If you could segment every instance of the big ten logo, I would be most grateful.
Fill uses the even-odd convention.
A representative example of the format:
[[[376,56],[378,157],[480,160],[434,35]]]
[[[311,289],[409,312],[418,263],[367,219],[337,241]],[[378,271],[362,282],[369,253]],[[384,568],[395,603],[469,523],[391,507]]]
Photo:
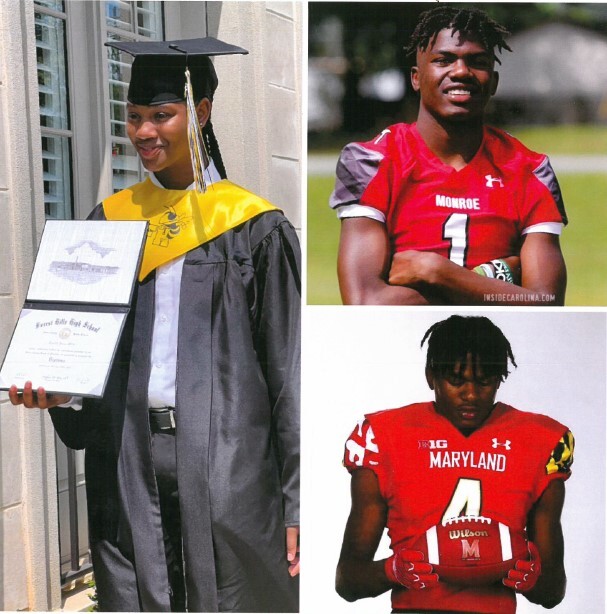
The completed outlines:
[[[447,440],[418,440],[418,448],[420,449],[439,450],[448,448],[448,444]]]

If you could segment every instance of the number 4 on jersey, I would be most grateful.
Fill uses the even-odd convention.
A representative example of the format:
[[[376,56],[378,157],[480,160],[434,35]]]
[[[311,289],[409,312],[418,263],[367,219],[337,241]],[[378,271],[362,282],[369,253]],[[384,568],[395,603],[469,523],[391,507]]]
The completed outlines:
[[[449,216],[443,225],[443,239],[450,240],[449,259],[462,267],[466,265],[466,260],[468,244],[468,231],[469,215],[460,213],[454,213]]]
[[[481,516],[481,481],[476,479],[460,478],[453,493],[450,501],[443,515],[442,520],[443,524],[447,521],[462,515],[477,516]]]

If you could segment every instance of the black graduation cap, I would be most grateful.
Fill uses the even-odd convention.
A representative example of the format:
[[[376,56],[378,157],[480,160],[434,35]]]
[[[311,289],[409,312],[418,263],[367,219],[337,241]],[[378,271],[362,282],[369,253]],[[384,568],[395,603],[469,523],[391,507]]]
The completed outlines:
[[[134,56],[127,99],[134,104],[147,106],[184,101],[185,73],[187,67],[190,72],[190,77],[196,101],[207,96],[211,101],[219,80],[209,56],[240,54],[248,54],[247,50],[224,42],[212,37],[170,41],[146,41],[142,42],[124,41],[109,41],[104,44]]]

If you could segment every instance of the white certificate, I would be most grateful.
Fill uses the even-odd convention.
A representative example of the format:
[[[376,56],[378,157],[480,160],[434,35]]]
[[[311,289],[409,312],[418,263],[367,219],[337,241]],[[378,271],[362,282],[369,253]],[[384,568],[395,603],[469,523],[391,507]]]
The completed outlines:
[[[63,393],[81,396],[100,397],[103,392],[117,343],[127,314],[35,309],[23,309],[21,313],[0,373],[0,388],[7,389],[14,383],[21,390],[26,381],[31,381],[35,389],[42,385],[48,392]]]
[[[134,278],[138,272],[139,258],[146,231],[147,222],[135,221],[70,221],[48,220],[45,225],[27,295],[27,301],[129,305]]]

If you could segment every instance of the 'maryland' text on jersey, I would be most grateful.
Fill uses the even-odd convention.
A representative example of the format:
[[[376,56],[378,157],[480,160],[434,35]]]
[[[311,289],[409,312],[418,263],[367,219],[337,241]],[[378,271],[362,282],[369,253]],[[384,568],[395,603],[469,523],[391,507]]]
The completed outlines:
[[[503,472],[506,470],[506,456],[503,454],[497,454],[488,452],[462,451],[429,451],[429,468],[467,468],[482,469],[490,471]]]

